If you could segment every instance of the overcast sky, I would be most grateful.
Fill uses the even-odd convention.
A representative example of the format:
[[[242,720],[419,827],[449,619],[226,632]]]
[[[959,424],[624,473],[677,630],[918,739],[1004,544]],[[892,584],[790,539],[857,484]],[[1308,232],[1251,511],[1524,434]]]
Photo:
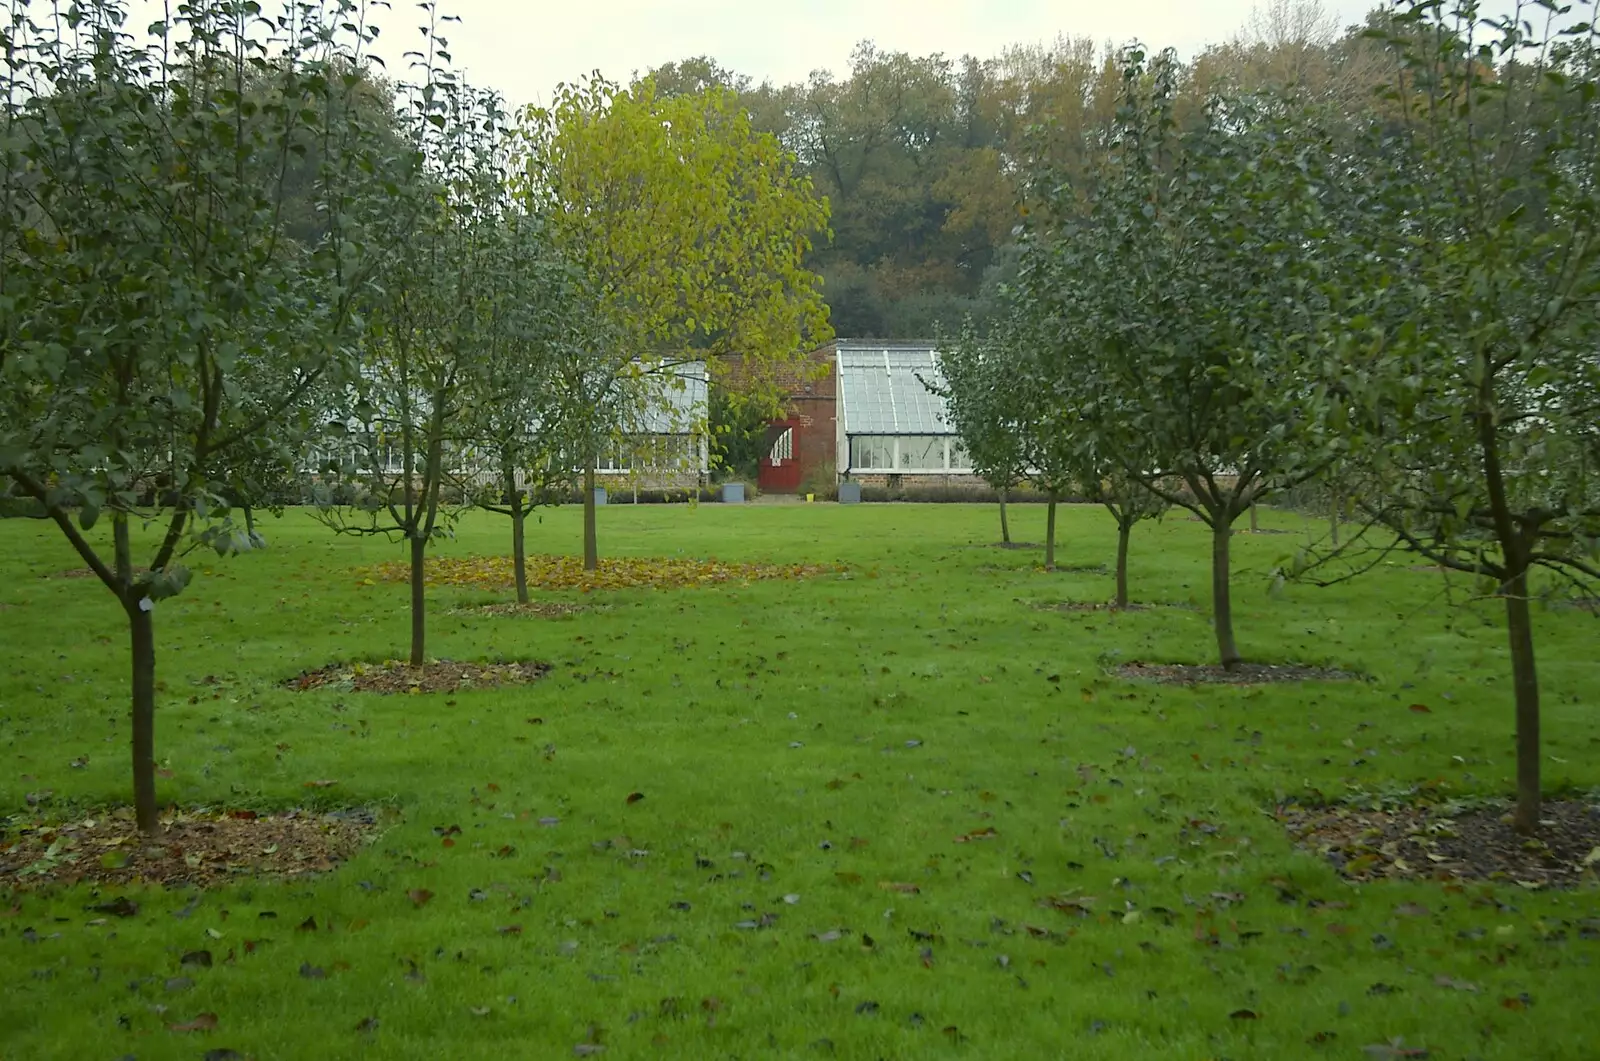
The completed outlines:
[[[552,87],[596,69],[616,81],[666,62],[704,54],[757,81],[794,82],[821,68],[843,75],[855,43],[870,38],[883,50],[992,57],[1011,44],[1045,42],[1064,35],[1120,44],[1134,38],[1156,47],[1173,46],[1188,56],[1204,44],[1231,38],[1248,20],[1255,0],[824,0],[599,0],[589,3],[560,0],[440,0],[444,9],[464,20],[448,29],[453,57],[475,83],[499,89],[512,104],[547,101]],[[400,54],[417,43],[415,8],[409,0],[394,0],[394,10],[384,13],[382,56],[398,76]],[[1323,0],[1323,7],[1343,24],[1359,22],[1371,0]]]

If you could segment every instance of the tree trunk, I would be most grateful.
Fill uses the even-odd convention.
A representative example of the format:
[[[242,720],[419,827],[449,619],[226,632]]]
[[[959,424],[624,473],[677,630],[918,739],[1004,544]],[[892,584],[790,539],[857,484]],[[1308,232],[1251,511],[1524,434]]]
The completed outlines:
[[[1002,532],[1002,543],[1008,545],[1012,542],[1009,527],[1007,504],[1008,498],[1008,489],[1002,486],[998,491],[1000,520]]]
[[[131,734],[135,813],[138,830],[148,835],[156,833],[159,825],[155,783],[154,737],[155,687],[155,652],[152,611],[141,609],[141,601],[125,601],[125,610],[129,618],[132,674]]]
[[[1249,506],[1250,532],[1254,534],[1259,532],[1257,505],[1253,503]]]
[[[1119,521],[1118,544],[1116,563],[1116,593],[1115,608],[1125,609],[1129,606],[1127,568],[1127,562],[1132,525],[1130,521]]]
[[[246,531],[253,545],[255,538],[256,530],[253,509],[249,504],[243,506],[243,511],[246,527]]]
[[[1342,497],[1336,492],[1333,497],[1330,519],[1331,542],[1334,547],[1338,547],[1340,543],[1340,533],[1341,513],[1343,502]]]
[[[1049,495],[1047,511],[1047,528],[1045,550],[1045,571],[1055,571],[1056,512],[1057,508],[1057,499],[1053,492]]]
[[[585,468],[583,507],[583,527],[584,571],[596,571],[598,566],[596,523],[596,506],[595,502],[596,474],[592,459]]]
[[[1213,528],[1212,575],[1214,623],[1221,665],[1227,669],[1234,669],[1241,662],[1234,638],[1231,608],[1230,577],[1230,562],[1231,526],[1220,514],[1213,517],[1216,521]]]
[[[1513,821],[1516,830],[1525,835],[1533,835],[1538,831],[1541,808],[1540,705],[1532,624],[1528,596],[1528,581],[1525,567],[1520,573],[1512,577],[1502,589],[1506,604],[1508,635],[1514,678],[1517,765],[1516,770],[1517,798]]]
[[[424,576],[426,540],[419,537],[411,537],[410,542],[411,628],[410,666],[416,667],[423,665],[425,648],[425,609]]]
[[[515,586],[518,604],[529,604],[526,573],[525,534],[525,521],[526,511],[523,506],[523,494],[517,486],[515,469],[508,469],[505,473],[505,483],[512,524],[512,539]]]

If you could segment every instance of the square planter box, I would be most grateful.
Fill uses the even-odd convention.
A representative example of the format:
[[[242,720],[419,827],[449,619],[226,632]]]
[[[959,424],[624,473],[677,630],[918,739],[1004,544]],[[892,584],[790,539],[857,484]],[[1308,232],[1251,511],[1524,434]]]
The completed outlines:
[[[855,504],[861,502],[861,484],[853,481],[840,482],[838,489],[838,502],[844,504]]]
[[[743,503],[745,499],[745,483],[722,483],[720,500],[724,503]]]

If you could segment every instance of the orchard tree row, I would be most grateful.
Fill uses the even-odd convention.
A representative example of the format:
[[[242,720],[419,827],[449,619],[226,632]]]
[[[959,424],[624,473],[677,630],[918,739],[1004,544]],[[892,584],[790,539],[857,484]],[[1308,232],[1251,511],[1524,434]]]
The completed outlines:
[[[1530,600],[1539,592],[1600,590],[1600,29],[1593,3],[1524,4],[1492,17],[1469,0],[1407,2],[1370,22],[1366,39],[1383,50],[1370,94],[1329,94],[1293,75],[1271,85],[1219,79],[1200,106],[1183,106],[1183,69],[1171,54],[1125,49],[1115,112],[1085,130],[1069,167],[1054,144],[1028,166],[1018,277],[1005,291],[1003,320],[984,337],[968,334],[944,359],[953,415],[978,468],[1001,488],[1027,475],[1052,492],[1068,484],[1106,499],[1123,529],[1167,503],[1191,510],[1213,533],[1213,619],[1220,665],[1240,664],[1230,605],[1230,543],[1235,523],[1259,501],[1309,483],[1335,503],[1334,534],[1284,565],[1281,574],[1327,582],[1359,572],[1399,548],[1476,579],[1503,603],[1515,700],[1519,831],[1536,831],[1540,808],[1539,693]],[[1336,534],[1341,511],[1354,517],[1341,544]],[[1118,603],[1126,604],[1125,567],[1119,562]]]
[[[773,367],[828,336],[816,278],[801,266],[814,234],[827,232],[827,208],[774,137],[756,132],[732,93],[717,87],[663,96],[648,79],[625,90],[598,78],[558,90],[551,107],[518,109],[464,80],[451,66],[445,18],[428,3],[408,71],[386,71],[369,52],[379,31],[364,0],[194,0],[153,26],[132,25],[126,0],[7,0],[0,50],[0,491],[33,499],[125,612],[131,641],[132,769],[138,825],[155,830],[156,615],[191,579],[184,558],[197,547],[233,554],[263,545],[252,510],[281,504],[285,485],[312,474],[326,493],[321,516],[334,530],[404,539],[412,561],[412,664],[425,658],[424,569],[429,543],[448,530],[455,500],[473,500],[508,515],[523,599],[522,525],[533,504],[581,479],[592,488],[598,461],[698,365],[716,381],[739,364],[737,404],[774,401]],[[597,564],[591,489],[585,491],[585,563]]]

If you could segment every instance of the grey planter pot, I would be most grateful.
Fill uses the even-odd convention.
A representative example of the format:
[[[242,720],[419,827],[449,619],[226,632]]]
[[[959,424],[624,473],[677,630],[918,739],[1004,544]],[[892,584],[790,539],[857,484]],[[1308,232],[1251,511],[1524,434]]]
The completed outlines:
[[[745,499],[745,485],[741,482],[730,482],[722,484],[720,501],[724,503],[743,503]]]
[[[838,484],[838,502],[842,504],[856,504],[861,502],[861,486],[859,482],[845,481]]]

